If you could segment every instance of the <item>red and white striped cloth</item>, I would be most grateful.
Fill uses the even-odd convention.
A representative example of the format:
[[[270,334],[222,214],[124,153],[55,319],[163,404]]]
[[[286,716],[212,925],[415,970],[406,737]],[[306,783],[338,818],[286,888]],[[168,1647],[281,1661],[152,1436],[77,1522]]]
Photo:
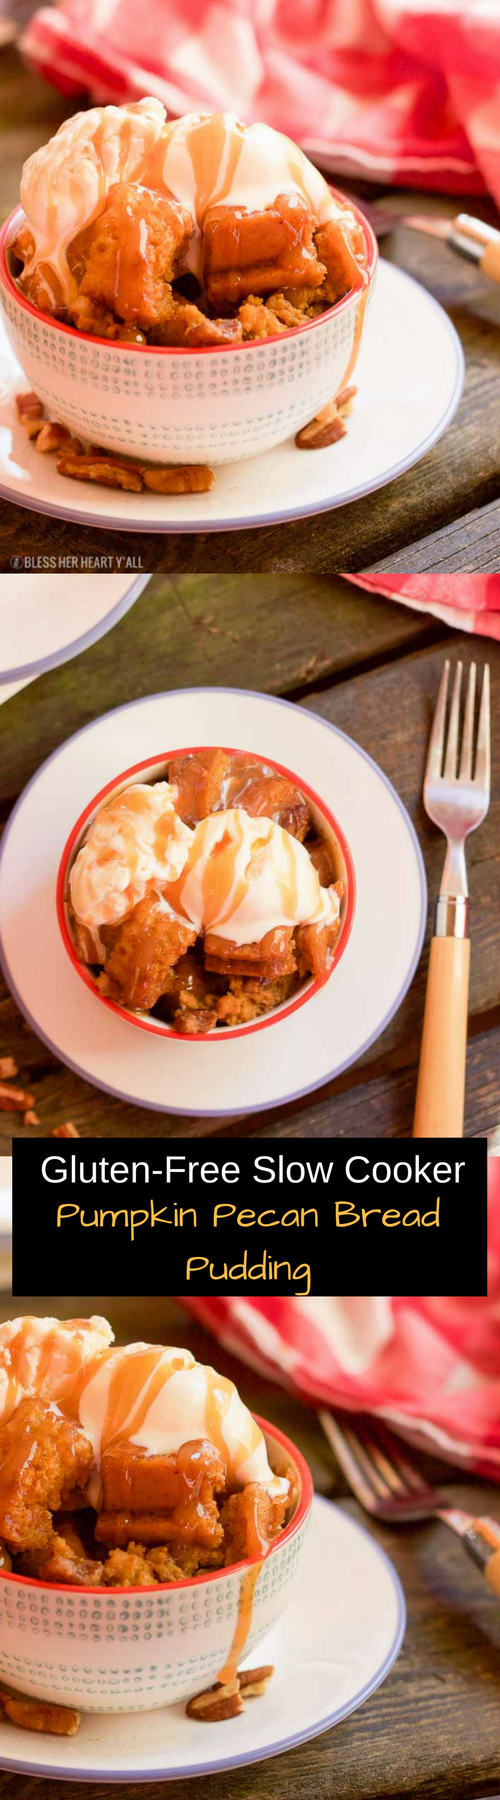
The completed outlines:
[[[455,192],[492,192],[500,201],[500,9],[494,0],[150,0],[142,7],[134,0],[60,0],[60,5],[40,8],[28,23],[23,42],[25,54],[47,79],[72,98],[85,92],[98,101],[117,102],[151,93],[163,100],[171,116],[197,109],[237,111],[248,122],[260,119],[292,136],[325,168],[355,176]]]
[[[368,1411],[384,1417],[412,1441],[451,1461],[500,1481],[500,1158],[490,1158],[488,1191],[489,1243],[488,1298],[422,1297],[194,1298],[182,1297],[182,1303],[230,1351],[311,1404]],[[472,1208],[468,1229],[475,1229]]]
[[[478,574],[460,575],[423,575],[400,574],[385,576],[345,576],[350,581],[364,588],[397,600],[414,609],[430,613],[457,629],[500,639],[500,574],[484,576]]]

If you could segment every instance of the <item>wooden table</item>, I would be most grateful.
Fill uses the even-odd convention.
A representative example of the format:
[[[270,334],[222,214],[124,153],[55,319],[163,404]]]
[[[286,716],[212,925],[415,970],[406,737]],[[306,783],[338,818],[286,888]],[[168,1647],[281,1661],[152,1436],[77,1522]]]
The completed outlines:
[[[72,525],[0,501],[0,568],[8,569],[13,557],[107,554],[112,569],[116,553],[143,557],[142,568],[174,572],[243,571],[251,568],[270,573],[359,571],[371,568],[415,570],[497,570],[500,563],[500,290],[442,245],[399,226],[381,245],[383,255],[417,277],[446,308],[461,338],[467,363],[466,391],[454,421],[438,445],[417,466],[373,496],[301,522],[249,531],[191,536],[120,534]],[[23,67],[13,47],[0,52],[0,115],[2,119],[2,158],[0,170],[0,215],[7,213],[18,200],[20,170],[24,159],[51,136],[69,109],[65,101]],[[389,200],[393,213],[452,210],[452,203],[439,197],[344,183],[364,198]],[[456,196],[456,210],[472,210],[495,223],[496,215],[490,202]]]
[[[402,1581],[408,1608],[407,1634],[399,1659],[383,1687],[356,1714],[312,1742],[268,1763],[192,1783],[129,1785],[120,1790],[136,1800],[210,1800],[312,1800],[479,1800],[500,1793],[500,1606],[451,1533],[438,1522],[394,1531],[365,1522],[369,1531],[393,1559]],[[217,1361],[218,1368],[237,1382],[244,1401],[296,1440],[311,1465],[317,1490],[337,1500],[355,1518],[363,1517],[357,1503],[346,1496],[346,1488],[313,1413],[224,1354],[171,1299],[148,1299],[147,1320],[141,1299],[93,1297],[43,1301],[43,1311],[83,1314],[92,1310],[107,1313],[121,1342],[148,1336],[150,1340],[188,1344],[200,1361]],[[500,1517],[500,1492],[486,1483],[452,1477],[450,1471],[426,1463],[428,1473],[442,1478],[448,1501]],[[1,1783],[2,1800],[42,1800],[48,1789],[27,1778],[4,1774]],[[82,1800],[92,1792],[102,1800],[115,1800],[116,1788],[103,1782],[98,1788],[50,1781],[50,1792],[65,1800]],[[28,1297],[16,1301],[16,1312],[41,1312],[41,1303]],[[0,1319],[10,1316],[12,1303],[7,1295],[0,1296]]]
[[[358,590],[339,577],[155,576],[127,617],[92,649],[28,687],[0,709],[0,815],[5,819],[19,792],[46,755],[78,728],[115,705],[166,688],[239,685],[285,696],[341,726],[380,762],[410,810],[425,856],[431,898],[437,893],[443,862],[443,840],[425,818],[420,798],[427,734],[445,649],[470,658],[472,640],[447,632],[439,622]],[[405,1136],[411,1129],[426,972],[426,955],[398,1016],[356,1066],[313,1096],[278,1110],[219,1125],[216,1120],[186,1120],[132,1107],[101,1093],[59,1065],[24,1024],[4,987],[0,992],[0,1055],[12,1052],[33,1089],[42,1135],[69,1118],[83,1135],[112,1137],[201,1135],[336,1136]],[[494,742],[493,798],[486,823],[469,841],[472,947],[466,1134],[490,1131],[500,1120],[500,744],[498,730]],[[500,713],[500,644],[490,644],[494,721]],[[0,1151],[10,1149],[11,1135],[23,1133],[20,1115],[0,1114]],[[387,871],[386,880],[397,880],[397,871]],[[479,641],[480,660],[487,647]]]

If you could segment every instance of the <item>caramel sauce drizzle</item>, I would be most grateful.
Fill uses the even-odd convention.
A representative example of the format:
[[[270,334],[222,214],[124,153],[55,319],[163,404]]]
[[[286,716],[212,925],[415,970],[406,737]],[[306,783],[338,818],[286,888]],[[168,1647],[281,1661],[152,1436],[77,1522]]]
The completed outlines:
[[[240,1587],[236,1625],[228,1657],[218,1676],[219,1681],[224,1683],[235,1679],[251,1625],[255,1589],[265,1558],[271,1547],[270,1541],[262,1536],[258,1523],[258,1505],[255,1501],[250,1528],[249,1556],[259,1556],[259,1561],[243,1574]]]
[[[296,921],[299,904],[299,886],[295,842],[281,827],[264,818],[258,820],[260,834],[251,841],[247,829],[247,816],[242,808],[234,808],[228,816],[228,827],[207,851],[204,839],[210,837],[214,816],[220,818],[223,814],[211,815],[197,826],[184,868],[176,882],[168,884],[162,892],[174,911],[188,917],[186,885],[200,858],[206,857],[201,880],[202,906],[202,930],[207,933],[226,923],[236,914],[246,898],[257,872],[259,854],[271,844],[274,834],[279,832],[284,869],[274,868],[274,879],[279,893],[280,903],[285,919],[292,923]],[[238,869],[238,861],[247,844],[248,856],[243,866]]]
[[[263,1565],[262,1559],[243,1575],[240,1588],[236,1626],[227,1660],[218,1674],[218,1680],[222,1683],[226,1683],[235,1679],[246,1642],[250,1631],[253,1609],[253,1602],[256,1585]]]
[[[139,1346],[126,1350],[109,1346],[84,1362],[78,1326],[85,1327],[86,1321],[74,1321],[76,1329],[58,1346],[55,1331],[50,1332],[37,1346],[36,1389],[38,1397],[46,1396],[63,1415],[79,1421],[82,1400],[85,1390],[100,1371],[110,1366],[110,1379],[104,1394],[101,1436],[101,1453],[118,1443],[132,1443],[146,1426],[148,1413],[165,1384],[178,1371],[190,1370],[195,1365],[159,1346]],[[199,1446],[199,1453],[193,1455],[194,1446],[190,1446],[192,1474],[183,1463],[183,1479],[189,1489],[190,1502],[196,1506],[204,1475],[204,1453],[211,1444],[218,1452],[227,1469],[230,1485],[238,1465],[250,1456],[260,1441],[260,1429],[248,1413],[248,1437],[229,1448],[224,1436],[224,1421],[234,1396],[233,1382],[205,1365],[204,1440]],[[256,1502],[250,1526],[249,1556],[259,1558],[243,1575],[240,1586],[236,1624],[229,1654],[218,1679],[224,1682],[234,1679],[250,1631],[255,1587],[270,1545],[259,1530],[258,1507]],[[29,1352],[29,1337],[33,1322],[26,1319],[9,1346],[6,1358],[5,1419],[13,1412],[23,1388],[27,1391],[28,1366],[22,1366]],[[7,1497],[36,1449],[36,1431],[25,1428],[0,1466],[0,1501]]]
[[[200,235],[208,208],[225,202],[238,206],[238,168],[250,142],[248,128],[231,114],[193,115],[182,137],[178,135],[184,121],[174,120],[162,126],[142,109],[147,103],[137,102],[123,108],[119,127],[114,128],[113,143],[119,146],[109,174],[109,142],[113,129],[104,107],[92,135],[82,122],[82,115],[67,121],[44,151],[35,153],[39,160],[34,171],[23,178],[22,191],[28,222],[36,240],[33,257],[25,267],[23,280],[38,266],[50,291],[57,282],[65,305],[71,306],[79,288],[67,256],[68,247],[103,212],[111,186],[123,180],[188,206]],[[269,148],[269,178],[263,183],[263,144],[255,146],[259,164],[253,201],[248,169],[244,169],[239,186],[246,196],[245,205],[272,205],[289,184],[304,199],[312,212],[333,217],[337,203],[328,200],[328,186],[292,141],[275,132],[274,156]],[[147,246],[147,222],[130,218],[126,258],[117,257],[115,301],[119,317],[130,307],[130,276],[134,255],[143,260]],[[90,204],[81,163],[92,155],[94,202]],[[194,244],[188,257],[188,266],[195,266],[199,251]],[[37,219],[29,218],[30,180]],[[181,158],[182,179],[174,174],[177,150]],[[360,265],[359,285],[368,278]],[[62,211],[71,224],[62,230]],[[64,187],[65,207],[61,208],[60,193]],[[74,153],[81,139],[82,157]],[[174,184],[184,188],[184,194],[174,191]],[[49,152],[54,142],[58,146],[50,158]]]

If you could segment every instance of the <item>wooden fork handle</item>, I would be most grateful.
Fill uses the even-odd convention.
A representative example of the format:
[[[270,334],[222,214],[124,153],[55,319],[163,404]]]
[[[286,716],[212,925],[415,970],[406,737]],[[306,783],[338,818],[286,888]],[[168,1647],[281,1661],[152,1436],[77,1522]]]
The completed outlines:
[[[500,241],[493,240],[487,246],[481,259],[480,266],[484,274],[500,284]]]
[[[500,1522],[486,1517],[478,1517],[472,1520],[469,1528],[462,1540],[473,1559],[481,1568],[486,1580],[496,1595],[500,1598]]]
[[[470,950],[470,941],[467,937],[433,937],[431,945],[413,1132],[415,1138],[461,1137],[463,1133]]]

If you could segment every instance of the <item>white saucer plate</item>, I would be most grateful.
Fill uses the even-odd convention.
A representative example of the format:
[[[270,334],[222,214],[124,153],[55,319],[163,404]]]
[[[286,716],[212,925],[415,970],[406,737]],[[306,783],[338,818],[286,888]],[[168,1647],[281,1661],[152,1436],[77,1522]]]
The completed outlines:
[[[317,453],[298,452],[292,439],[266,455],[216,468],[215,486],[210,493],[186,496],[133,495],[59,477],[52,456],[38,454],[17,420],[14,394],[28,384],[0,326],[0,494],[11,501],[73,522],[129,531],[182,532],[231,530],[272,524],[329,510],[378,489],[413,465],[436,443],[455,413],[463,387],[464,363],[460,341],[446,313],[427,291],[402,271],[381,260],[355,376],[358,393],[346,438]]]
[[[0,953],[5,977],[24,1015],[53,1052],[84,1078],[121,1099],[164,1112],[217,1118],[278,1105],[315,1089],[350,1065],[378,1036],[401,1003],[418,963],[426,917],[426,884],[421,855],[411,822],[394,789],[374,762],[337,728],[302,707],[268,696],[238,690],[200,689],[149,696],[105,715],[67,741],[41,767],[20,798],[4,834],[0,862]],[[336,816],[351,849],[356,875],[356,907],[350,939],[329,979],[302,1007],[262,1029],[227,1039],[222,1029],[205,1038],[156,1036],[103,1005],[71,965],[57,923],[55,895],[58,866],[68,836],[83,809],[102,788],[132,765],[191,745],[228,745],[282,764],[317,793]]]
[[[406,1618],[403,1592],[392,1564],[365,1530],[340,1509],[318,1496],[313,1503],[312,1521],[295,1595],[277,1626],[259,1646],[258,1665],[275,1664],[275,1674],[266,1693],[235,1719],[212,1726],[186,1720],[183,1706],[129,1716],[84,1715],[78,1734],[74,1738],[35,1737],[8,1724],[0,1723],[0,1767],[6,1770],[57,1779],[124,1783],[194,1777],[241,1767],[280,1754],[326,1731],[360,1706],[386,1678],[400,1650]]]
[[[57,574],[16,571],[11,574],[0,574],[0,702],[18,687],[81,653],[105,635],[127,612],[142,591],[150,577],[146,574],[131,580],[130,574],[70,573]]]

